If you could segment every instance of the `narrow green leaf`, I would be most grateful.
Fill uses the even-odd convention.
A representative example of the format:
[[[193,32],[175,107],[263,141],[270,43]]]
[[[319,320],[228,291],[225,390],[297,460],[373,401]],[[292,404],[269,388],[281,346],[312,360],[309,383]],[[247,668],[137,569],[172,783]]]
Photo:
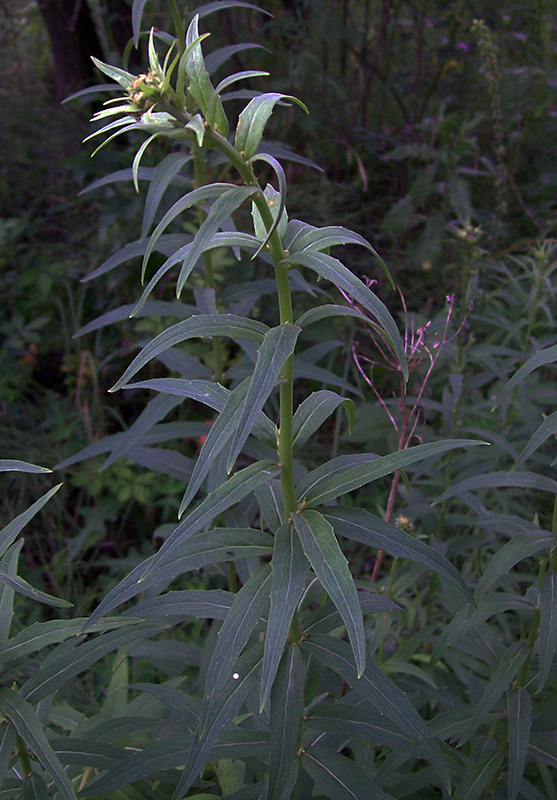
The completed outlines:
[[[0,688],[0,710],[12,723],[20,736],[29,748],[33,751],[43,767],[50,775],[62,797],[68,800],[75,800],[75,795],[71,784],[59,760],[49,744],[42,726],[31,705],[24,700],[16,690],[5,688]]]
[[[43,507],[60,488],[63,485],[60,483],[52,488],[47,492],[27,509],[8,523],[0,532],[0,558],[4,555],[9,547],[24,527]],[[43,468],[37,468],[37,471],[46,472],[52,472]],[[36,470],[29,470],[34,472]]]
[[[218,96],[214,100],[215,91],[206,68],[200,41],[191,48],[185,64],[185,68],[188,79],[188,91],[197,102],[211,127],[216,126],[220,133],[226,137],[228,133],[228,121],[221,102]],[[196,15],[191,21],[186,34],[186,45],[189,46],[199,39],[198,23],[200,15]],[[211,104],[211,119],[208,113]]]
[[[246,8],[254,10],[262,14],[272,17],[272,14],[268,11],[254,4],[240,0],[213,0],[213,1],[197,7],[196,6],[195,13],[200,19],[214,12],[227,8]],[[256,45],[248,45],[252,47]]]
[[[355,584],[348,566],[348,562],[341,550],[331,524],[317,511],[308,510],[291,516],[305,553],[320,582],[328,593],[339,612],[346,626],[357,666],[357,677],[361,676],[365,667],[365,635],[362,617]]]
[[[485,791],[488,785],[501,766],[504,759],[503,755],[497,752],[488,752],[476,761],[471,761],[465,777],[457,788],[456,792],[452,796],[452,800],[480,800],[480,798],[485,796]]]
[[[148,619],[160,616],[164,617],[183,618],[194,617],[224,619],[228,613],[235,595],[217,588],[215,590],[186,590],[169,592],[163,595],[142,601],[126,612],[130,617]]]
[[[201,115],[202,114],[195,114],[185,127],[185,130],[191,131],[195,137],[200,148],[203,146],[206,129],[205,125],[205,121]]]
[[[181,574],[208,565],[237,559],[263,556],[268,557],[272,554],[273,537],[266,533],[249,529],[217,528],[186,540],[175,555],[153,573],[145,576],[145,572],[153,563],[155,556],[150,556],[130,571],[126,577],[110,591],[95,610],[87,623],[87,627],[125,602],[153,586],[165,586]]]
[[[251,341],[261,342],[268,329],[263,323],[229,314],[216,314],[212,315],[197,315],[170,327],[154,338],[149,344],[145,346],[128,367],[122,376],[109,391],[114,392],[125,384],[144,366],[152,359],[179,343],[189,339],[207,336],[227,336],[234,339],[244,339]]]
[[[47,785],[42,777],[37,773],[33,773],[25,779],[23,790],[22,800],[49,800],[49,794]]]
[[[557,576],[555,572],[547,572],[542,579],[539,602],[540,608],[539,658],[540,667],[537,692],[541,692],[544,687],[550,672],[557,644]]]
[[[525,362],[506,384],[492,409],[493,410],[502,402],[525,377],[537,368],[557,361],[557,345],[554,345],[537,352]]]
[[[287,359],[293,352],[301,329],[293,325],[287,324],[270,329],[266,334],[258,349],[256,362],[249,385],[245,401],[231,445],[227,466],[229,473],[232,468],[263,407],[279,378],[282,369]]]
[[[507,574],[519,562],[543,550],[551,547],[553,540],[552,536],[547,535],[534,540],[516,536],[505,544],[491,559],[476,586],[474,594],[476,597],[491,588],[500,577]]]
[[[524,771],[529,742],[531,723],[531,698],[527,691],[521,687],[509,693],[507,702],[508,724],[509,754],[508,762],[509,768],[508,791],[507,800],[516,800],[520,787]]]
[[[144,7],[147,1],[148,0],[133,0],[132,9],[132,21],[133,39],[135,48],[138,48],[141,29],[141,19]]]
[[[474,440],[456,439],[435,442],[419,445],[381,457],[371,453],[336,457],[311,472],[302,480],[297,488],[298,497],[313,505],[322,504],[393,472],[429,458],[437,457],[458,447],[470,447],[485,443]]]
[[[309,641],[303,642],[304,647],[326,666],[339,674],[357,693],[366,698],[382,714],[394,722],[401,731],[413,738],[420,750],[431,762],[441,777],[445,786],[450,790],[450,780],[447,768],[436,742],[420,716],[403,691],[368,658],[364,672],[359,679],[353,662],[349,645],[332,637],[315,635]]]
[[[529,755],[547,765],[557,769],[557,744],[553,739],[555,731],[553,730],[541,733],[531,733],[530,742],[528,753]]]
[[[132,178],[135,190],[139,194],[139,185],[138,172],[142,156],[152,141],[157,138],[158,134],[152,134],[151,136],[142,142],[135,155],[132,164]]]
[[[494,671],[474,709],[471,719],[459,742],[459,746],[465,744],[477,730],[502,694],[508,689],[528,655],[528,649],[523,642],[515,642],[507,651]]]
[[[234,211],[247,199],[259,190],[258,187],[248,186],[235,186],[217,198],[211,207],[207,216],[199,228],[183,260],[176,286],[176,296],[180,297],[181,292],[199,257],[207,249],[214,235],[220,227],[224,225]]]
[[[309,114],[307,107],[295,97],[278,93],[266,93],[253,98],[239,116],[235,139],[235,147],[238,151],[243,153],[245,158],[249,159],[255,154],[263,136],[264,129],[277,103],[283,100],[288,100],[296,103]]]
[[[306,665],[304,657],[297,645],[291,645],[283,657],[271,694],[270,724],[271,736],[271,755],[268,782],[267,800],[284,800],[284,789],[296,761],[301,719],[304,708],[304,694],[306,674]]]
[[[167,188],[176,177],[183,166],[192,159],[191,154],[186,154],[178,152],[169,154],[157,165],[153,171],[145,203],[142,226],[141,239],[147,236],[154,219],[162,198]]]
[[[117,82],[126,89],[130,89],[135,80],[135,76],[132,74],[122,69],[105,63],[94,57],[91,57],[94,64],[101,72]]]
[[[322,390],[313,393],[298,406],[293,418],[293,440],[294,447],[300,447],[305,444],[329,416],[337,409],[340,404],[344,405],[348,422],[349,430],[351,430],[354,420],[354,404],[352,400],[342,397],[336,393],[328,390]]]
[[[51,469],[18,460],[10,459],[0,459],[0,472],[11,471],[34,473],[48,473],[53,471]]]
[[[380,326],[388,343],[396,356],[401,368],[403,376],[407,379],[408,371],[405,350],[398,328],[390,313],[382,301],[358,278],[337,259],[326,254],[306,250],[288,256],[288,263],[297,264],[307,267],[345,292],[370,313]]]
[[[455,484],[435,500],[435,504],[439,504],[452,497],[461,495],[466,492],[478,489],[484,489],[508,487],[540,490],[557,494],[557,481],[545,476],[530,472],[501,472],[486,473],[468,478]]]
[[[557,411],[554,411],[544,419],[542,423],[531,437],[515,462],[513,466],[513,471],[531,456],[546,440],[557,432]]]
[[[305,750],[302,756],[302,765],[314,781],[320,794],[324,794],[331,800],[393,800],[392,796],[385,793],[367,776],[355,762],[330,749],[321,747],[312,747]]]
[[[8,639],[13,618],[15,590],[6,583],[0,582],[0,653],[1,655],[3,645]],[[16,577],[19,557],[23,543],[23,538],[7,549],[2,559],[2,565],[10,575]]]
[[[471,595],[464,581],[456,569],[441,553],[397,527],[361,509],[351,508],[326,508],[324,514],[325,518],[332,524],[338,534],[375,548],[383,550],[392,555],[400,558],[404,558],[424,564],[453,583],[471,600]]]
[[[0,583],[6,584],[16,592],[38,602],[55,607],[64,608],[72,607],[72,603],[56,597],[35,588],[22,578],[11,573],[4,565],[0,563]]]
[[[210,720],[218,707],[223,690],[238,673],[234,669],[235,664],[268,603],[271,580],[271,571],[269,565],[265,565],[252,575],[235,596],[231,608],[218,633],[217,643],[208,668],[205,682],[204,701],[200,728],[203,734]]]
[[[370,318],[363,314],[355,307],[332,304],[327,304],[314,307],[305,312],[296,320],[296,324],[303,328],[315,323],[334,316],[342,316],[351,317],[371,325],[371,326],[378,331],[382,330],[377,325],[370,320]]]
[[[303,593],[308,565],[298,538],[294,533],[291,525],[283,525],[276,531],[273,555],[271,563],[272,573],[272,582],[270,596],[270,609],[264,646],[260,699],[260,709],[265,706],[275,679],[293,617]]]
[[[283,240],[287,230],[288,219],[286,209],[287,183],[285,172],[281,164],[273,156],[263,153],[258,153],[250,159],[249,164],[259,160],[266,162],[273,168],[278,180],[279,189],[278,194],[271,184],[267,185],[264,191],[264,195],[273,217],[273,224],[267,231],[256,205],[252,202],[252,215],[255,233],[261,244],[252,258],[256,258],[266,247],[274,232],[277,231],[280,239]]]
[[[108,272],[123,263],[145,253],[147,247],[151,239],[143,239],[126,245],[108,258],[97,268],[82,279],[82,282],[87,282]],[[159,237],[156,242],[153,249],[167,256],[174,253],[176,249],[191,241],[191,236],[182,234],[167,234]],[[91,323],[81,328],[74,334],[74,339],[91,330],[96,329],[91,327],[94,323]],[[129,306],[130,311],[127,313],[125,318],[129,317],[134,307],[133,304]],[[104,319],[106,314],[98,318],[99,320]],[[126,305],[121,308],[127,308]]]

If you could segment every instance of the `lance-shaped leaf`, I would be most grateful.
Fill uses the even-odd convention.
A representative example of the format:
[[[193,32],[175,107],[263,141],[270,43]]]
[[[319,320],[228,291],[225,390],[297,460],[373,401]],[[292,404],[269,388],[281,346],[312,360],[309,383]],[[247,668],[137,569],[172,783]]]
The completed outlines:
[[[250,529],[226,528],[216,528],[197,537],[189,538],[180,548],[178,553],[155,571],[145,577],[145,572],[156,556],[151,556],[131,570],[121,582],[109,592],[92,614],[87,626],[109,613],[123,603],[153,586],[160,588],[165,586],[181,574],[207,565],[245,558],[264,556],[268,557],[272,554],[273,538],[268,534]]]
[[[343,403],[348,421],[349,430],[351,430],[354,420],[354,404],[352,400],[342,397],[336,393],[328,390],[322,390],[313,393],[298,406],[293,418],[293,445],[299,447],[306,443],[327,418],[337,409],[339,405]]]
[[[498,398],[496,403],[493,407],[492,411],[501,403],[504,398],[508,396],[519,383],[533,371],[539,367],[557,361],[557,345],[554,345],[537,352],[525,362],[507,383]]]
[[[226,688],[226,694],[210,719],[207,730],[201,738],[195,735],[181,778],[173,796],[173,800],[181,800],[197,778],[220,735],[225,725],[236,717],[246,699],[251,695],[257,684],[260,674],[262,654],[262,646],[257,644],[242,655],[236,664],[236,673],[231,673],[229,682]]]
[[[528,649],[523,642],[516,642],[509,647],[494,671],[474,709],[471,719],[459,743],[459,747],[467,742],[484,720],[502,694],[508,689],[528,655]]]
[[[306,748],[302,756],[302,765],[314,781],[320,794],[324,794],[331,800],[393,800],[392,796],[385,793],[369,778],[355,762],[330,749],[321,747]]]
[[[72,606],[72,603],[56,597],[35,588],[21,577],[13,574],[4,564],[0,563],[0,582],[12,588],[15,592],[38,602],[55,607],[68,608]]]
[[[326,508],[324,514],[325,518],[330,521],[335,529],[336,533],[369,546],[386,551],[391,555],[424,564],[453,583],[470,599],[471,595],[464,581],[456,569],[441,553],[392,524],[373,515],[363,509],[351,508]]]
[[[131,259],[144,254],[151,239],[143,239],[126,245],[108,258],[97,268],[82,279],[82,282],[87,282],[109,271]],[[191,241],[191,236],[183,234],[167,234],[159,237],[154,247],[155,251],[163,253],[165,256],[169,256],[176,251],[176,249],[183,246]],[[89,331],[94,329],[86,325],[74,334],[74,339]],[[129,310],[133,309],[132,305]],[[128,312],[127,316],[131,316]]]
[[[269,565],[265,565],[252,575],[235,596],[231,608],[218,633],[217,643],[212,655],[205,681],[204,703],[199,730],[204,733],[209,721],[219,704],[222,692],[236,673],[234,667],[236,662],[267,605],[269,596],[271,571]]]
[[[213,315],[196,315],[167,329],[157,336],[147,345],[142,349],[110,391],[115,391],[125,384],[144,366],[155,357],[179,343],[189,339],[207,336],[227,336],[234,339],[243,339],[260,343],[268,329],[264,323],[228,314],[215,314]]]
[[[142,226],[141,239],[146,237],[159,207],[162,198],[168,186],[175,178],[185,163],[189,162],[192,158],[191,154],[177,153],[170,153],[155,167],[151,179],[145,203]]]
[[[12,459],[0,459],[0,472],[12,471],[42,474],[52,472],[51,469],[26,462]]]
[[[283,657],[271,695],[270,725],[271,735],[271,755],[266,800],[283,800],[285,787],[296,760],[300,731],[301,718],[304,708],[304,694],[306,674],[306,666],[305,659],[297,645],[291,645]]]
[[[446,500],[472,490],[508,487],[543,490],[557,495],[557,480],[531,472],[509,472],[500,471],[471,477],[457,483],[435,500],[436,505],[442,503]]]
[[[540,535],[539,539],[524,538],[516,536],[505,544],[491,559],[476,586],[475,592],[476,596],[486,591],[502,576],[507,574],[519,562],[545,549],[550,549],[554,538],[550,535]]]
[[[347,560],[341,550],[331,525],[318,511],[308,510],[298,514],[293,514],[292,518],[305,553],[318,578],[338,610],[346,626],[357,666],[357,677],[361,676],[365,667],[365,635],[362,615],[355,584],[349,569]]]
[[[96,67],[104,74],[116,81],[126,89],[130,89],[136,79],[134,75],[122,69],[105,63],[94,57],[91,58]]]
[[[315,635],[310,641],[304,642],[302,646],[328,667],[338,674],[359,694],[365,698],[382,714],[394,722],[401,731],[413,738],[420,750],[436,768],[446,787],[450,789],[450,780],[447,768],[438,747],[431,733],[405,693],[368,658],[364,672],[359,679],[352,657],[350,646],[346,643],[329,636]]]
[[[288,263],[305,266],[332,283],[351,297],[368,311],[381,327],[385,337],[397,358],[401,367],[403,376],[407,379],[408,371],[405,350],[401,337],[395,322],[383,302],[358,278],[337,259],[324,253],[306,250],[288,256]]]
[[[429,458],[437,457],[453,449],[460,447],[469,447],[485,443],[473,440],[456,439],[441,441],[419,445],[381,457],[371,453],[336,457],[311,472],[302,480],[297,488],[297,494],[300,499],[305,499],[310,505],[318,505],[336,498],[388,474]]]
[[[540,668],[538,682],[538,692],[542,691],[550,672],[557,643],[557,577],[555,572],[548,572],[543,576],[540,592],[540,623],[539,646],[539,658]]]
[[[156,617],[169,617],[181,619],[191,617],[196,617],[212,619],[224,619],[228,613],[235,596],[229,592],[218,590],[186,590],[169,592],[161,596],[142,601],[124,613],[133,618],[149,619]]]
[[[188,81],[188,91],[197,102],[211,127],[216,126],[222,136],[227,136],[229,127],[228,121],[219,97],[215,95],[215,91],[205,65],[198,30],[199,15],[195,15],[191,22],[186,33],[186,46],[190,48],[185,64],[185,69]],[[210,108],[211,114],[207,114]]]
[[[272,581],[270,597],[271,601],[264,647],[260,700],[260,710],[265,706],[277,672],[293,617],[303,593],[308,564],[299,540],[291,525],[285,525],[276,530],[273,557],[271,562],[272,574]]]
[[[489,783],[500,768],[503,761],[504,757],[501,753],[488,751],[477,760],[469,763],[469,767],[464,778],[458,786],[456,791],[452,796],[452,800],[479,800],[484,796]]]
[[[289,356],[293,353],[297,338],[302,329],[290,324],[285,324],[272,329],[267,332],[258,350],[256,363],[253,372],[244,404],[232,442],[227,467],[228,471],[231,470],[242,448],[277,381],[284,365]]]
[[[367,323],[377,331],[381,331],[380,327],[371,321],[369,317],[365,315],[355,307],[332,304],[327,304],[314,307],[305,312],[296,320],[296,324],[305,329],[312,324],[334,316],[342,316],[354,318],[358,321]]]
[[[43,507],[60,488],[63,484],[59,484],[53,487],[27,509],[7,524],[0,532],[0,557],[4,555],[8,548],[12,543],[24,527]],[[37,468],[37,471],[46,472],[52,472],[43,468]]]
[[[513,466],[513,471],[533,454],[546,440],[557,432],[557,410],[548,415],[531,437],[515,462]]]
[[[0,582],[0,654],[5,643],[8,639],[13,618],[15,590],[5,582]],[[7,549],[2,559],[1,563],[6,572],[14,577],[17,575],[19,557],[23,544],[23,538]]]
[[[75,795],[71,784],[58,758],[49,743],[42,726],[31,705],[24,700],[16,690],[5,688],[0,688],[0,712],[11,721],[19,735],[28,747],[33,751],[43,767],[51,777],[62,797],[68,800],[75,800]]]
[[[507,702],[508,724],[509,756],[508,762],[509,768],[508,789],[507,800],[516,800],[522,779],[528,750],[531,724],[531,698],[528,692],[521,687],[509,693]]]
[[[260,153],[250,158],[250,163],[261,160],[269,164],[273,169],[278,179],[279,191],[277,192],[271,184],[267,185],[264,191],[264,195],[273,217],[273,225],[267,230],[256,204],[252,202],[252,215],[255,233],[261,243],[258,249],[252,258],[254,258],[265,249],[276,229],[282,241],[287,229],[288,219],[286,209],[287,181],[283,167],[277,160],[268,154]]]
[[[278,93],[266,93],[254,98],[250,101],[239,117],[235,138],[235,148],[244,154],[244,158],[250,158],[255,154],[263,136],[264,129],[277,103],[283,100],[288,100],[296,103],[308,114],[307,106],[295,97]]]

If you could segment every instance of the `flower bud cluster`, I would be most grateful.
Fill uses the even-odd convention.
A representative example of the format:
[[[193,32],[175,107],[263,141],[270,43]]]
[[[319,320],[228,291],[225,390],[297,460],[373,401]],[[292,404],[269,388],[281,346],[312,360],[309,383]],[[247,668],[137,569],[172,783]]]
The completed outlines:
[[[139,120],[144,113],[155,106],[158,101],[162,98],[163,82],[162,77],[150,71],[145,74],[141,74],[137,76],[128,91],[128,98],[130,105],[134,107],[134,116]]]

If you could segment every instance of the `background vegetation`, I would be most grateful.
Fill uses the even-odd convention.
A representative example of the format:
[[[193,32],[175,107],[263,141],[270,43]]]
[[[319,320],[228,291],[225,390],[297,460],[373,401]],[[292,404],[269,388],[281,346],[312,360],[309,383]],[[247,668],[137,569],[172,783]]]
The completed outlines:
[[[557,798],[552,768],[557,766],[554,586],[557,520],[555,501],[555,300],[557,19],[550,3],[504,3],[488,14],[483,3],[346,0],[268,1],[259,4],[274,15],[265,19],[247,9],[223,10],[213,18],[209,51],[245,40],[261,46],[234,54],[234,69],[266,69],[265,90],[294,94],[310,106],[309,117],[285,108],[272,119],[265,135],[322,166],[321,173],[292,160],[286,164],[289,215],[316,225],[344,225],[366,236],[387,262],[399,289],[395,293],[364,249],[346,248],[350,268],[373,286],[405,331],[411,378],[406,388],[383,343],[346,323],[316,327],[310,360],[314,376],[299,386],[300,396],[325,387],[352,393],[356,423],[349,434],[339,410],[303,453],[308,469],[341,453],[385,453],[438,438],[481,438],[492,445],[454,454],[352,493],[352,501],[435,547],[455,565],[479,604],[473,615],[428,568],[348,541],[344,547],[356,584],[397,602],[398,612],[368,616],[369,650],[431,723],[440,742],[462,744],[451,765],[457,800],[490,797]],[[76,197],[79,191],[112,172],[129,167],[139,140],[123,136],[90,160],[89,117],[101,105],[98,93],[61,106],[57,98],[89,81],[85,73],[60,64],[38,3],[18,2],[0,5],[3,114],[0,178],[0,282],[1,310],[0,455],[53,467],[65,462],[62,487],[26,527],[19,574],[40,590],[72,602],[75,608],[54,610],[18,593],[11,638],[39,623],[88,615],[112,586],[158,546],[154,532],[175,521],[183,489],[183,459],[195,458],[210,427],[207,408],[180,406],[165,421],[188,423],[188,435],[157,471],[141,447],[99,472],[104,456],[73,460],[74,453],[130,428],[145,406],[139,390],[107,394],[141,343],[164,329],[161,320],[139,317],[72,335],[94,318],[138,299],[138,260],[120,263],[102,279],[79,281],[140,234],[145,192],[138,196],[130,183],[107,184]],[[104,721],[136,700],[118,687],[143,682],[178,687],[180,658],[169,644],[167,652],[112,653],[63,686],[49,730],[50,739],[74,732],[87,718]],[[442,797],[431,768],[396,747],[351,743],[350,758],[394,797]],[[130,31],[127,3],[81,3],[93,26],[79,47],[115,64]],[[4,526],[52,485],[51,475],[3,474],[0,522]],[[243,784],[237,767],[218,760],[196,787],[199,796],[232,796]],[[5,688],[21,682],[41,666],[45,651],[15,660],[3,651]],[[184,577],[182,588],[229,588],[227,566],[215,563]],[[196,649],[215,634],[207,621],[188,621],[179,644]],[[149,2],[142,27],[170,28],[165,3]],[[156,142],[141,162],[148,169],[172,150]],[[155,784],[138,782],[123,797],[155,797]],[[70,767],[76,789],[90,778],[90,762]],[[212,356],[197,342],[185,350],[214,370]],[[250,261],[238,266],[238,284],[259,278]],[[526,694],[533,705],[525,723],[514,704]],[[509,738],[509,719],[525,725],[516,747]],[[0,797],[22,796],[13,773]],[[138,730],[122,733],[121,746],[139,747]],[[2,770],[11,766],[16,748],[4,746]],[[343,729],[329,746],[338,748],[353,735]],[[223,255],[214,272],[222,284],[228,263]],[[167,719],[159,697],[148,714]],[[132,71],[139,72],[143,56],[132,55]],[[178,183],[170,188],[168,203],[182,192]],[[298,792],[301,800],[314,790],[306,784]],[[146,377],[165,375],[158,363]],[[501,393],[520,367],[519,380]],[[201,656],[191,656],[191,675]]]

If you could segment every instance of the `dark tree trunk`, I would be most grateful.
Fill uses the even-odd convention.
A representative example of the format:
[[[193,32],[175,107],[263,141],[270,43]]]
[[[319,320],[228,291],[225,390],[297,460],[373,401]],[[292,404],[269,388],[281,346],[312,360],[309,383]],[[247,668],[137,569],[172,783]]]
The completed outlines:
[[[102,58],[102,48],[86,0],[38,0],[38,4],[44,20],[50,40],[54,72],[54,85],[57,98],[60,102],[67,96],[91,83],[94,78],[94,70],[90,55]]]

